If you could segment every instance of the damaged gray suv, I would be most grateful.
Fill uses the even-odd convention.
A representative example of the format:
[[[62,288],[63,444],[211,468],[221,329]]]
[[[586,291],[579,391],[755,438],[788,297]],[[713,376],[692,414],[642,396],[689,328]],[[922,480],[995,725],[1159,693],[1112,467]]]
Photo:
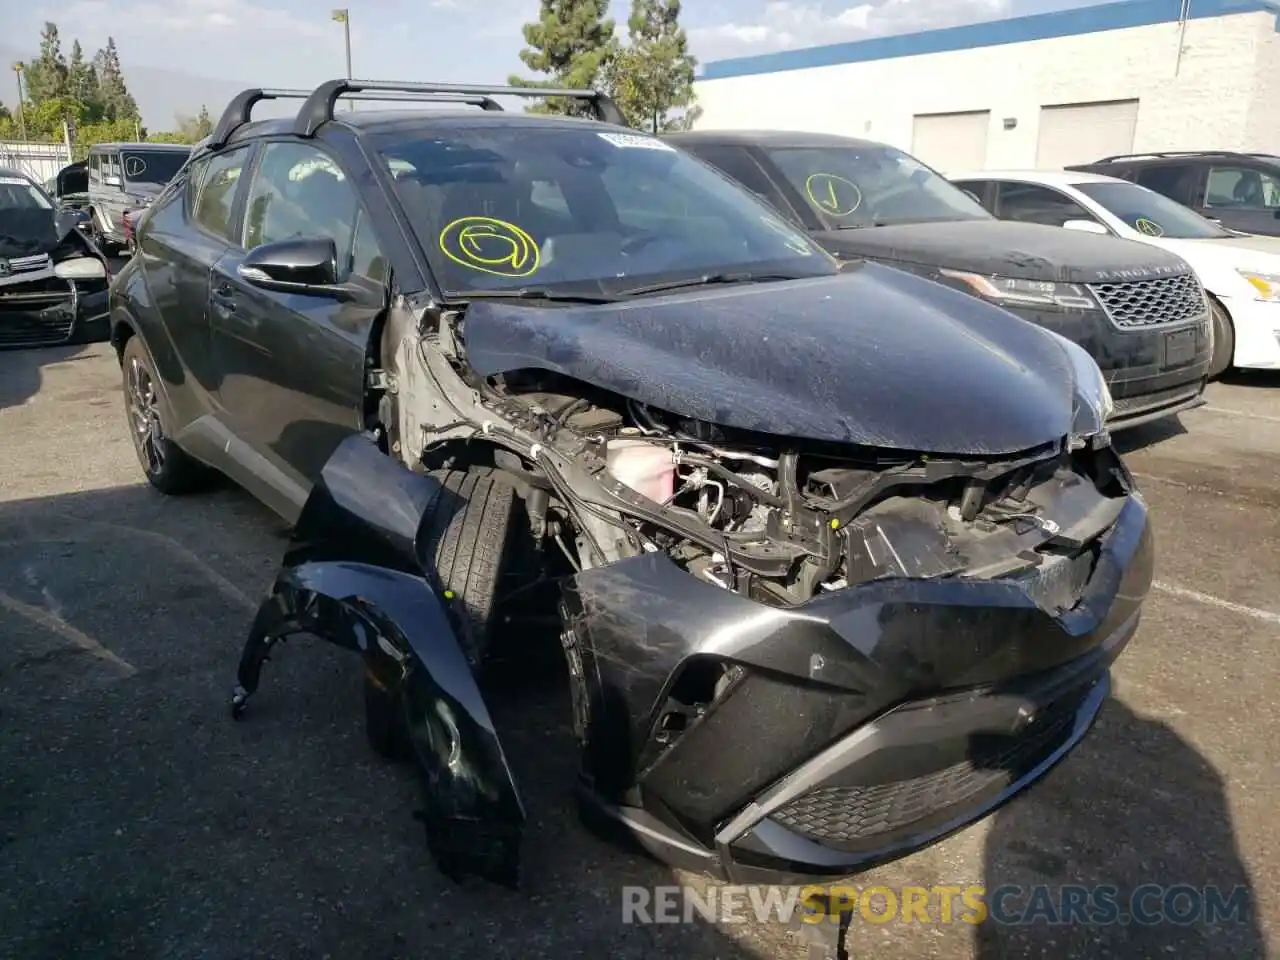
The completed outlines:
[[[112,287],[112,321],[138,455],[151,484],[168,494],[193,490],[212,469],[227,474],[295,524],[296,540],[242,650],[231,712],[244,717],[274,644],[305,633],[349,649],[363,660],[368,738],[379,754],[412,762],[421,777],[427,845],[442,872],[516,884],[526,810],[486,702],[494,665],[530,657],[538,632],[509,625],[554,614],[581,750],[579,808],[593,826],[616,829],[665,861],[743,883],[841,876],[926,845],[985,815],[1041,777],[1085,737],[1109,691],[1110,665],[1135,632],[1153,572],[1147,508],[1104,428],[1112,403],[1098,367],[1080,347],[969,295],[881,263],[838,263],[745,190],[671,145],[625,127],[615,104],[595,92],[332,80],[313,91],[246,90],[138,226],[136,255]],[[494,97],[577,97],[598,120],[506,113]],[[341,96],[419,101],[390,112],[334,111]],[[252,121],[258,100],[299,98],[294,119]]]

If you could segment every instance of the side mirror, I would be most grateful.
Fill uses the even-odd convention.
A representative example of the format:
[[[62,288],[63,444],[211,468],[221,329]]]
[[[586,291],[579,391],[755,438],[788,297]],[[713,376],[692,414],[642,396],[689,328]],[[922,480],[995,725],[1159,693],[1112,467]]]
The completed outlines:
[[[1095,234],[1100,235],[1109,235],[1109,232],[1105,226],[1094,221],[1086,220],[1067,220],[1061,225],[1066,229]]]
[[[106,186],[119,188],[121,185],[121,177],[108,175],[104,177],[104,183]]]
[[[348,299],[349,289],[340,283],[337,272],[337,254],[335,241],[327,237],[299,237],[259,246],[250,251],[237,268],[239,276],[247,282],[262,289],[280,292]]]

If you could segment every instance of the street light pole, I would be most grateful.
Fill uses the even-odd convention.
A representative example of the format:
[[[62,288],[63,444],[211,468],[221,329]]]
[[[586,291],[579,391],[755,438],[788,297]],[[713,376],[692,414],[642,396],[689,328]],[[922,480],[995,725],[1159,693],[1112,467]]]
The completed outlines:
[[[332,19],[342,24],[344,33],[345,56],[346,62],[346,76],[348,80],[353,79],[352,66],[349,12],[348,8],[332,9]],[[348,100],[348,110],[354,110],[354,101]]]
[[[18,97],[17,104],[17,115],[20,137],[24,142],[27,140],[23,107],[24,96],[23,83],[23,76],[24,66],[21,61],[17,61],[12,64],[12,68],[15,73],[17,84]]]

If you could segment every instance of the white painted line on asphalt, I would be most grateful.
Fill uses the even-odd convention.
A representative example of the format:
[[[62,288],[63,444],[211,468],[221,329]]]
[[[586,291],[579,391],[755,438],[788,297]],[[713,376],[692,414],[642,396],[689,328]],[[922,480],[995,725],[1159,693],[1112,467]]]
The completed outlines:
[[[1160,581],[1155,581],[1152,587],[1168,594],[1239,614],[1280,627],[1280,613],[1250,607],[1197,591]]]
[[[1280,423],[1280,416],[1275,416],[1225,408],[1219,408],[1215,406],[1207,405],[1199,409],[1209,412],[1230,416],[1235,416],[1259,420],[1276,423]]]
[[[122,670],[127,677],[137,673],[137,669],[98,642],[50,611],[29,605],[0,590],[0,607],[9,611],[51,631],[97,659],[110,663]]]

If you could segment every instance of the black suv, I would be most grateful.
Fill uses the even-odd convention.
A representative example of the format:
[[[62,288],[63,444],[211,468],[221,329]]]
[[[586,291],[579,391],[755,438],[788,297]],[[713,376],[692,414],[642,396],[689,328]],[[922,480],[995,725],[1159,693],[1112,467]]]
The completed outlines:
[[[954,286],[1083,345],[1101,367],[1116,402],[1110,425],[1113,432],[1202,405],[1210,358],[1209,310],[1204,292],[1190,265],[1174,254],[1139,243],[1033,224],[999,221],[971,197],[910,155],[884,144],[832,135],[792,132],[702,131],[669,135],[667,139],[739,181],[841,259],[881,261]]]
[[[764,203],[669,143],[625,127],[613,101],[595,92],[333,80],[312,91],[245,91],[138,225],[139,250],[112,287],[112,315],[135,444],[150,483],[169,494],[191,489],[210,467],[227,473],[296,523],[296,540],[243,648],[231,710],[242,716],[272,645],[293,634],[317,635],[363,657],[368,740],[381,755],[413,759],[422,778],[427,842],[442,870],[514,883],[524,808],[482,693],[504,659],[525,683],[541,641],[566,666],[581,749],[581,809],[596,823],[624,829],[664,859],[741,881],[847,873],[928,843],[987,813],[1042,776],[1084,737],[1109,690],[1109,666],[1134,633],[1153,572],[1147,511],[1104,427],[1111,399],[1098,367],[1082,348],[977,298],[883,264],[841,265]],[[571,97],[594,107],[598,120],[502,111],[494,96]],[[334,113],[338,98],[351,95],[437,102],[434,109]],[[301,99],[296,118],[252,121],[253,104],[268,97]]]
[[[1222,151],[1187,151],[1113,156],[1088,164],[1068,166],[1068,170],[1092,172],[1129,180],[1162,194],[1233,230],[1255,235],[1280,236],[1280,156],[1256,153],[1238,153]]]

